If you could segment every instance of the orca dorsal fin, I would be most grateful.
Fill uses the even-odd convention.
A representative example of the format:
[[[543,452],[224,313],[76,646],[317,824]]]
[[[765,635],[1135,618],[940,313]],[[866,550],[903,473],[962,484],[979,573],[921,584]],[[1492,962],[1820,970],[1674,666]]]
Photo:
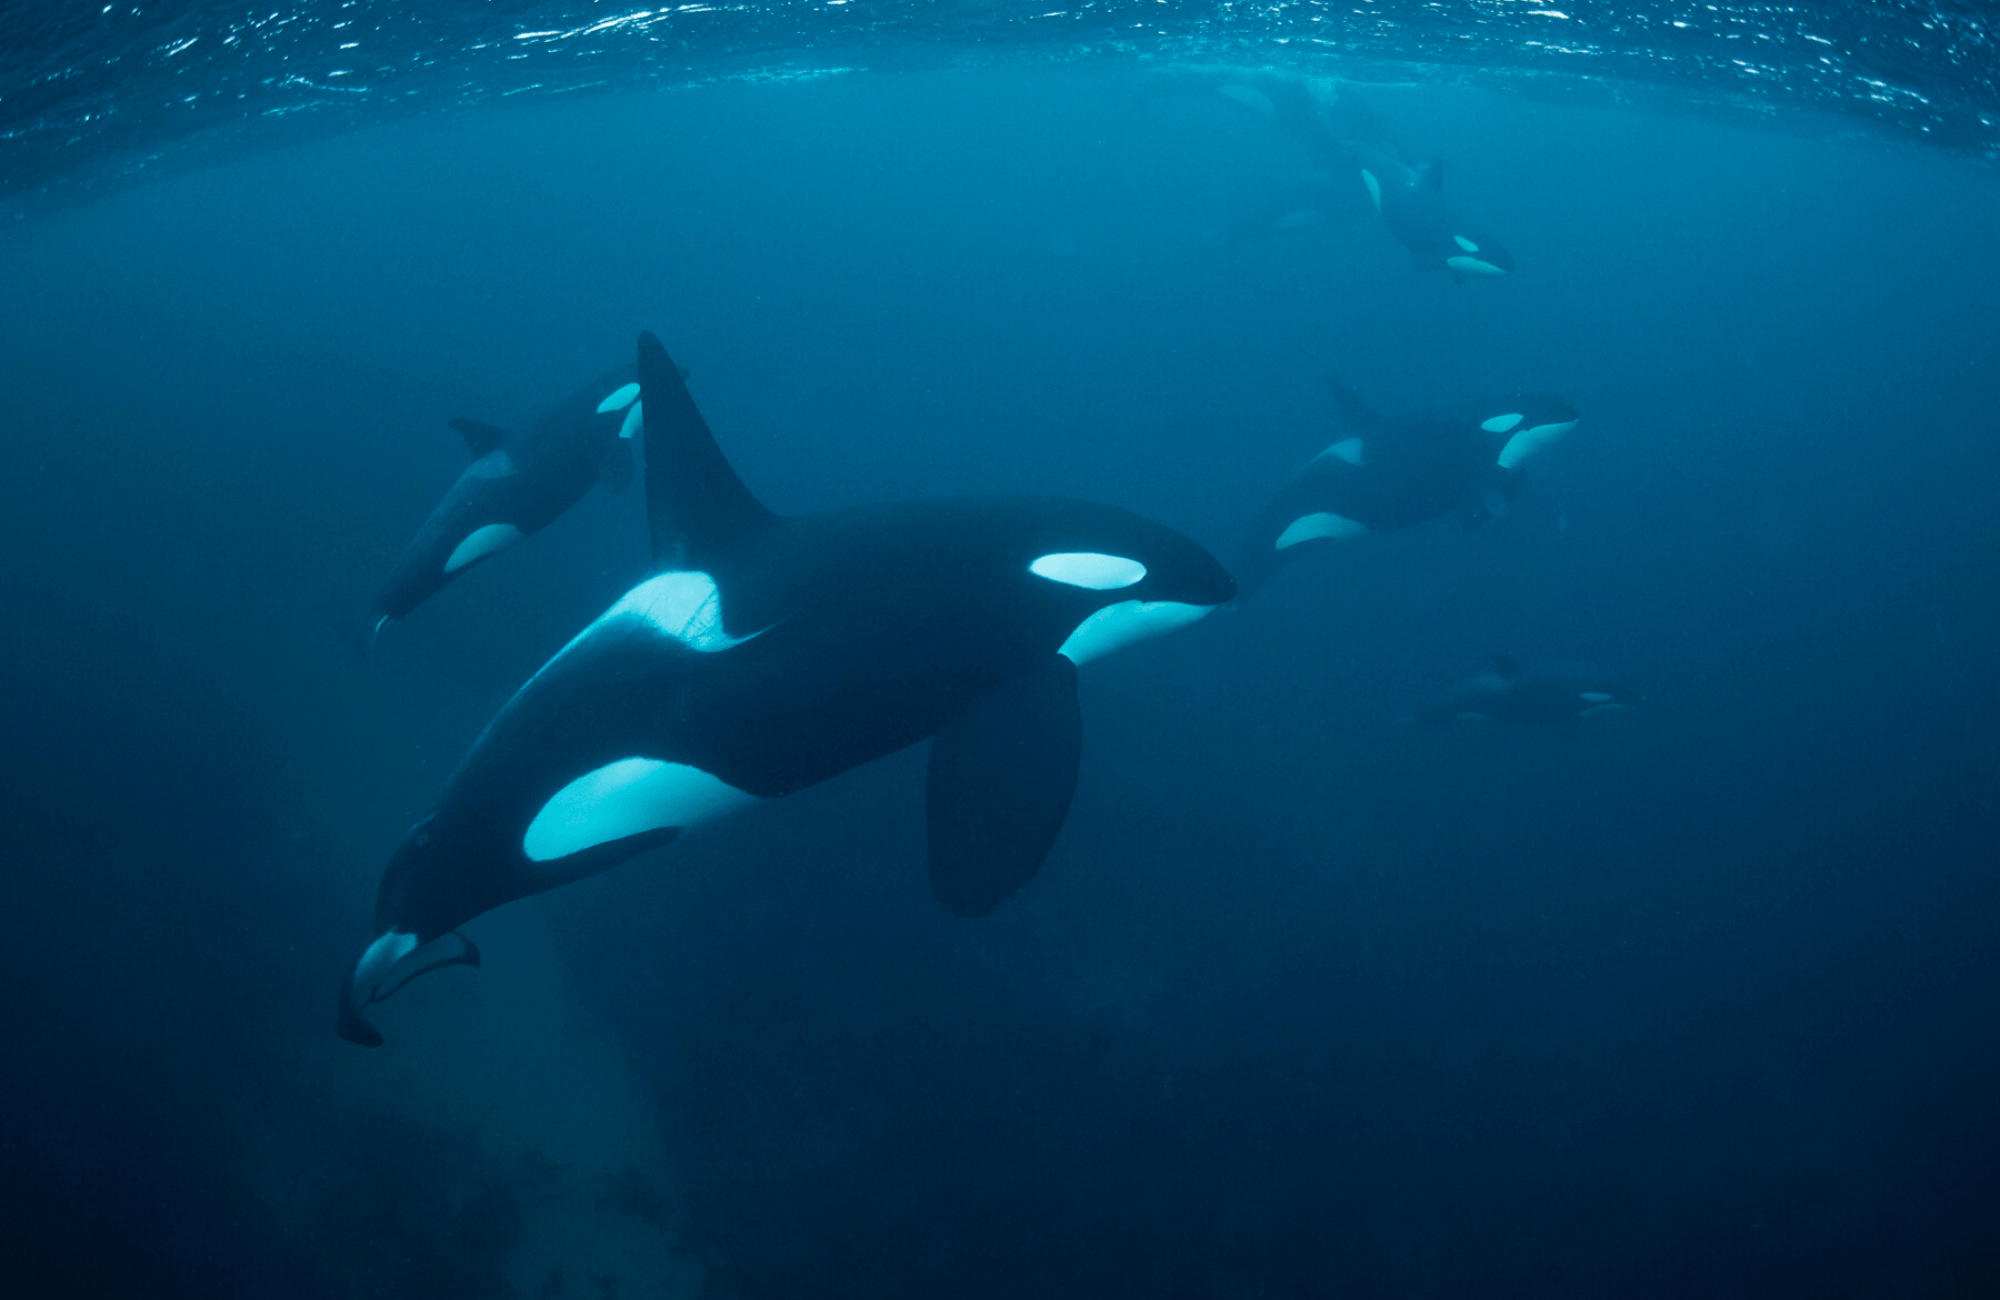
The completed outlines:
[[[1342,421],[1345,426],[1356,429],[1364,429],[1380,423],[1380,416],[1355,392],[1331,377],[1327,377],[1325,381],[1335,401]]]
[[[1495,653],[1490,656],[1496,672],[1503,677],[1518,678],[1521,674],[1521,668],[1518,662],[1511,657],[1503,654]]]
[[[1443,191],[1443,164],[1440,156],[1434,156],[1421,171],[1418,178],[1418,187],[1434,191]]]
[[[460,417],[449,421],[450,426],[463,437],[473,457],[477,459],[501,448],[509,435],[507,430],[479,421]]]
[[[656,564],[691,565],[710,547],[729,544],[757,530],[775,517],[743,484],[719,448],[687,388],[681,372],[652,332],[641,332],[637,352],[644,426],[645,483],[648,519]]]

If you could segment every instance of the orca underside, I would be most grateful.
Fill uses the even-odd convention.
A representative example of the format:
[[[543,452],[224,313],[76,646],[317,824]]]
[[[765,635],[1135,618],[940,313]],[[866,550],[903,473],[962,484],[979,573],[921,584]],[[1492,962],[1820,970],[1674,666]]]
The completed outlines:
[[[373,941],[341,988],[340,1033],[355,1042],[380,1042],[363,1013],[402,980],[400,969],[484,910],[612,867],[712,817],[785,795],[933,736],[927,815],[932,890],[951,911],[977,916],[1006,900],[1034,875],[1061,825],[1073,789],[1080,741],[1074,669],[1106,652],[1197,619],[1234,595],[1234,581],[1204,549],[1176,532],[1114,507],[1051,498],[985,497],[905,502],[790,517],[770,513],[734,475],[663,348],[642,334],[639,365],[653,571],[544,666],[506,704],[454,773],[435,807],[402,841],[380,882]]]
[[[630,365],[604,372],[540,414],[524,435],[465,417],[451,421],[474,457],[398,558],[377,595],[361,640],[363,649],[386,622],[403,619],[467,568],[555,521],[599,481],[616,491],[630,481],[634,470],[627,418],[637,390]]]

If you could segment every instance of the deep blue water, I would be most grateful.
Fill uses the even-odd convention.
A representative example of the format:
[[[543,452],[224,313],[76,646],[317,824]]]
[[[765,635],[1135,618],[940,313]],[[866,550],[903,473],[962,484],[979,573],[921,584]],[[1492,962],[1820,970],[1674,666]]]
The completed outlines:
[[[1,811],[10,886],[0,946],[0,1225],[14,1286],[75,1296],[1980,1296],[2000,1284],[2000,739],[1999,203],[1989,36],[1976,9],[1706,7],[1770,49],[1770,92],[1729,71],[1653,77],[1673,14],[1547,5],[1590,27],[1598,56],[1536,55],[1499,5],[1300,53],[1263,28],[1313,14],[1167,11],[1138,37],[1116,5],[1077,11],[1088,32],[1045,40],[1009,5],[943,16],[732,10],[678,39],[604,49],[541,39],[518,70],[467,33],[576,29],[537,11],[341,7],[404,44],[365,108],[268,113],[311,98],[245,57],[93,79],[113,52],[235,32],[239,14],[161,5],[116,32],[25,7],[6,59],[0,358],[9,472],[0,476]],[[1445,519],[1293,566],[1237,609],[1083,671],[1084,771],[1066,828],[1036,881],[984,921],[946,916],[924,886],[921,749],[894,757],[472,924],[487,966],[432,975],[379,1010],[389,1045],[368,1053],[333,1038],[333,989],[361,941],[386,856],[513,688],[647,568],[639,495],[595,492],[549,530],[468,574],[357,659],[339,636],[465,459],[448,416],[518,422],[629,352],[640,328],[665,337],[745,481],[783,512],[949,492],[1053,492],[1125,505],[1223,551],[1284,476],[1337,435],[1325,374],[1398,411],[1521,386],[1563,392],[1585,412],[1506,517],[1472,533]],[[1156,73],[1188,52],[1297,67],[1365,57],[1371,103],[1514,251],[1517,275],[1468,285],[1422,274],[1374,220],[1234,244],[1231,222],[1312,167],[1254,114]],[[1412,727],[1404,715],[1497,653],[1615,663],[1641,687],[1639,707],[1563,733]],[[258,57],[298,59],[340,19],[330,6],[260,30]],[[1788,52],[1819,13],[1841,71],[1816,84]],[[220,102],[183,123],[159,105],[169,75]],[[1895,62],[1895,105],[1839,89]],[[99,132],[63,84],[117,110]]]

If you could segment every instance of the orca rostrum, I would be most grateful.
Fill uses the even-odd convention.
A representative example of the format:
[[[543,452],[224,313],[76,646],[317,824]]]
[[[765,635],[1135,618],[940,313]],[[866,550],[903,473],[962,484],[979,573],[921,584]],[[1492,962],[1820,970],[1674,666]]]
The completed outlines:
[[[455,928],[493,907],[591,875],[672,840],[688,827],[760,801],[778,798],[931,737],[927,797],[929,877],[934,896],[953,913],[977,917],[1011,897],[1036,873],[1064,820],[1075,784],[1081,739],[1077,667],[1128,644],[1193,622],[1233,597],[1235,582],[1204,548],[1175,531],[1114,507],[1043,497],[975,497],[904,502],[788,517],[769,512],[736,477],[659,340],[645,333],[638,340],[646,489],[654,562],[651,572],[548,662],[506,704],[453,773],[435,807],[406,835],[380,880],[372,939],[340,990],[338,1033],[360,1044],[381,1042],[364,1011],[425,969],[478,958]]]

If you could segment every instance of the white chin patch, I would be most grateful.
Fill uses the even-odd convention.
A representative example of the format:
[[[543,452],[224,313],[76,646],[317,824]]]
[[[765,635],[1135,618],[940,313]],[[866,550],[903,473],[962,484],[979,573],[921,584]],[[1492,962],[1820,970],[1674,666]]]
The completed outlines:
[[[1501,268],[1475,257],[1467,255],[1446,258],[1446,266],[1462,275],[1488,277],[1501,277],[1507,273]]]
[[[1579,697],[1582,701],[1596,705],[1600,705],[1610,702],[1614,698],[1611,694],[1600,692],[1585,691],[1580,693]]]
[[[1460,249],[1469,254],[1475,254],[1479,252],[1479,247],[1477,243],[1463,235],[1453,235],[1454,241]]]
[[[1147,602],[1130,600],[1100,608],[1077,626],[1059,649],[1059,653],[1079,666],[1137,642],[1166,633],[1200,620],[1216,607],[1169,601]]]
[[[1367,189],[1373,205],[1379,214],[1381,208],[1381,184],[1373,172],[1367,169],[1362,169],[1360,173],[1362,181]]]
[[[643,403],[635,401],[630,406],[620,428],[619,435],[620,439],[632,439],[643,427]]]
[[[447,559],[442,570],[447,574],[454,573],[489,554],[515,542],[522,536],[520,529],[510,524],[489,524],[475,530],[459,543]]]
[[[1510,469],[1530,458],[1548,444],[1557,440],[1572,430],[1577,422],[1573,420],[1566,422],[1533,426],[1515,433],[1501,451],[1496,461],[1501,468]]]
[[[1331,513],[1320,512],[1301,517],[1288,526],[1276,539],[1274,549],[1283,550],[1306,541],[1321,538],[1346,539],[1360,536],[1368,532],[1367,527],[1354,520]]]
[[[695,767],[637,756],[610,763],[570,782],[544,805],[527,828],[522,841],[523,853],[532,861],[547,863],[602,844],[667,827],[687,828],[755,801],[752,796]]]
[[[598,622],[605,622],[623,615],[634,615],[647,621],[659,632],[699,652],[712,653],[727,650],[757,635],[734,637],[724,631],[720,592],[711,576],[699,571],[658,574],[628,591]]]
[[[596,409],[598,414],[603,414],[621,410],[633,404],[640,394],[641,386],[635,382],[626,384],[615,390],[601,401]]]
[[[1036,575],[1055,582],[1092,590],[1113,590],[1135,585],[1146,576],[1147,568],[1136,560],[1108,554],[1082,552],[1078,553],[1054,553],[1042,556],[1031,563],[1028,569]]]
[[[1495,416],[1481,422],[1480,428],[1485,431],[1495,433],[1507,433],[1520,424],[1524,417],[1522,413],[1514,412]]]
[[[1343,440],[1330,446],[1322,455],[1329,456],[1355,466],[1363,466],[1366,462],[1366,450],[1364,440],[1358,437]]]

